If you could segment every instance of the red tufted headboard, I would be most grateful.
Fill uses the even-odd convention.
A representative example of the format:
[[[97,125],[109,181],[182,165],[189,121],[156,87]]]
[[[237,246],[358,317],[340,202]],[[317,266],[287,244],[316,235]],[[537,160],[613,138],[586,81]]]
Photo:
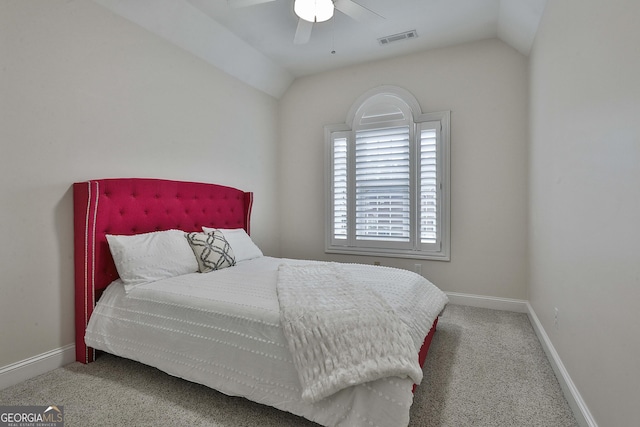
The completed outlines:
[[[118,275],[106,241],[106,234],[128,235],[170,229],[178,229],[186,231],[200,231],[202,226],[222,228],[243,228],[249,233],[253,194],[229,187],[211,184],[139,178],[119,178],[94,180],[74,184],[74,229],[76,360],[85,363],[95,360],[95,352],[84,344],[85,329],[98,296]]]

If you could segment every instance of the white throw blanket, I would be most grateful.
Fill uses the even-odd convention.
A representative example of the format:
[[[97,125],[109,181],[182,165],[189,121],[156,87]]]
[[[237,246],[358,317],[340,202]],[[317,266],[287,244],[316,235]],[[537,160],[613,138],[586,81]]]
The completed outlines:
[[[349,279],[339,264],[319,263],[303,265],[280,265],[277,285],[281,322],[303,390],[302,398],[309,402],[316,402],[344,388],[389,376],[410,377],[417,385],[421,382],[423,373],[418,361],[418,351],[407,326],[388,303],[374,291]]]

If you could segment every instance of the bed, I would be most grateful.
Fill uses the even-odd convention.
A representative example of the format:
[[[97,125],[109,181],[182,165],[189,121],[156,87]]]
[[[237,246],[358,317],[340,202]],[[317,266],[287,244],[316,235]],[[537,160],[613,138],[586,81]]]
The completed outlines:
[[[249,238],[253,193],[214,184],[139,178],[98,179],[74,184],[74,215],[76,359],[85,364],[95,360],[97,350],[132,359],[179,377],[205,385],[229,395],[239,396],[287,411],[326,426],[403,426],[409,423],[409,409],[437,323],[437,316],[447,302],[446,296],[424,278],[404,270],[355,264],[347,265],[314,261],[281,259],[264,256]],[[233,255],[230,264],[209,273],[196,272],[205,266],[200,262],[184,271],[155,278],[156,269],[139,282],[131,282],[128,271],[122,274],[124,257],[116,250],[118,239],[174,235],[178,230],[195,238],[219,236]],[[363,352],[380,354],[375,369],[339,365],[341,347],[361,348],[354,343],[364,339]],[[368,327],[365,336],[334,316],[347,312],[358,322],[370,322],[363,309],[348,305],[365,302],[383,323]],[[335,311],[327,318],[316,317],[314,301],[325,300]],[[402,367],[385,365],[389,359],[393,363],[406,360]],[[160,270],[179,256],[172,255],[172,260],[162,262]],[[232,232],[246,240],[231,240]]]

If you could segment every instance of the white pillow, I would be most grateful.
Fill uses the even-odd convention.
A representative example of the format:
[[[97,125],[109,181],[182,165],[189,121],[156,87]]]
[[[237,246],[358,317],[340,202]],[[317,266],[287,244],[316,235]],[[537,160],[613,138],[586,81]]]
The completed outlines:
[[[142,284],[162,279],[190,273],[198,272],[198,263],[183,231],[177,230],[168,230],[127,236],[123,235],[107,235],[107,241],[119,275],[125,286],[127,293],[136,286]]]
[[[203,232],[208,233],[217,230],[221,231],[232,249],[235,256],[236,262],[260,257],[264,256],[262,252],[255,244],[243,228],[231,229],[218,229],[206,227],[203,227]]]

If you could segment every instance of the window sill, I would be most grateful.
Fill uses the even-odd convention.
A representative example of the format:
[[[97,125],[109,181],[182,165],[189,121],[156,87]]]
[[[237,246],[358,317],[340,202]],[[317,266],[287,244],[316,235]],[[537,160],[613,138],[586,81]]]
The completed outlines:
[[[450,257],[449,253],[441,252],[429,252],[411,251],[389,250],[382,249],[362,248],[329,247],[325,249],[325,253],[330,254],[358,255],[365,256],[371,256],[412,259],[430,260],[437,261],[450,261]]]

